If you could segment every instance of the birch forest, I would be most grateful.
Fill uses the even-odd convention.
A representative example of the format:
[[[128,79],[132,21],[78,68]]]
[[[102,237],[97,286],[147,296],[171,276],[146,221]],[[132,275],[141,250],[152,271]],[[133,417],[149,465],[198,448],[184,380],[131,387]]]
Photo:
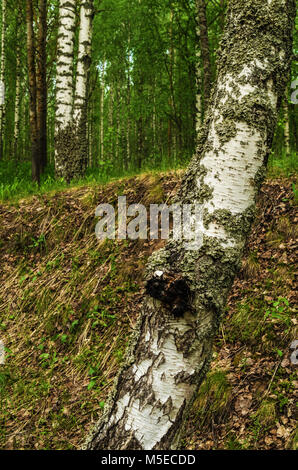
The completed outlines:
[[[195,464],[199,451],[278,450],[288,451],[298,449],[297,406],[298,321],[297,316],[297,249],[298,43],[295,0],[0,0],[0,450],[92,450],[102,464],[138,466],[134,451],[153,451],[145,464]],[[169,463],[159,451],[170,451]]]

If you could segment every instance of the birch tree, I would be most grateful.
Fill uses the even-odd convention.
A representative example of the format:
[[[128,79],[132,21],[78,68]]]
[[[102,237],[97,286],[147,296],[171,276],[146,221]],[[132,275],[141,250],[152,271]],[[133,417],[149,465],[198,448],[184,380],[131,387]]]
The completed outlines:
[[[271,146],[278,113],[284,94],[292,50],[292,33],[295,10],[295,0],[230,0],[226,23],[218,58],[217,78],[212,95],[212,100],[199,140],[196,152],[185,174],[178,197],[180,204],[195,204],[200,209],[196,221],[204,240],[199,247],[188,250],[183,240],[172,240],[161,250],[153,254],[148,264],[146,277],[147,295],[144,300],[140,317],[125,363],[118,375],[112,395],[102,417],[85,444],[86,449],[173,449],[178,446],[181,427],[197,390],[205,375],[211,359],[213,338],[226,304],[227,296],[239,267],[247,236],[254,217],[255,199],[262,180]]]
[[[39,0],[38,8],[39,12],[37,40],[36,71],[36,84],[37,106],[37,122],[39,145],[39,155],[41,170],[45,169],[47,162],[47,81],[46,76],[47,66],[46,45],[47,23],[47,0]]]
[[[80,23],[79,36],[78,55],[75,90],[73,117],[73,137],[76,143],[75,151],[71,157],[71,177],[80,176],[84,174],[87,167],[88,159],[87,119],[87,102],[89,75],[91,62],[91,49],[93,10],[93,0],[82,0],[80,10]]]
[[[211,63],[209,43],[208,34],[208,30],[206,12],[206,5],[205,0],[196,0],[197,8],[198,35],[201,49],[201,53],[203,66],[204,78],[204,115],[208,108],[210,96],[212,81],[212,76]]]
[[[16,24],[17,28],[17,35],[16,58],[16,89],[15,96],[14,119],[14,156],[16,160],[19,156],[18,152],[19,142],[20,128],[21,106],[21,92],[22,78],[21,47],[21,36],[20,32],[22,32],[22,11],[20,5],[18,5],[18,9],[17,22]]]
[[[32,0],[27,0],[26,7],[27,40],[27,53],[28,71],[29,93],[29,117],[30,129],[31,151],[32,173],[32,180],[35,182],[40,183],[40,168],[39,147],[39,143],[37,121],[37,98],[36,75],[36,66],[35,43],[35,38],[33,22],[34,14]]]
[[[64,177],[69,180],[72,173],[69,167],[72,156],[73,147],[71,138],[72,136],[72,120],[73,98],[73,57],[74,45],[75,23],[76,0],[60,0],[59,7],[59,18],[56,75],[56,100],[55,123],[55,170],[57,177]]]
[[[76,0],[62,0],[60,4],[60,19],[58,37],[57,79],[56,94],[56,115],[55,138],[55,166],[57,176],[63,177],[69,182],[72,178],[83,176],[88,163],[87,104],[88,82],[91,59],[91,39],[93,12],[93,0],[82,0],[80,10],[80,21],[77,66],[75,85],[73,90],[73,73],[75,18]]]
[[[5,84],[4,80],[5,74],[5,61],[6,53],[5,46],[6,34],[7,22],[6,18],[7,14],[7,7],[6,0],[2,0],[2,20],[1,43],[1,49],[0,72],[0,85],[1,89],[0,108],[0,161],[3,157],[3,142],[4,134],[5,112]]]

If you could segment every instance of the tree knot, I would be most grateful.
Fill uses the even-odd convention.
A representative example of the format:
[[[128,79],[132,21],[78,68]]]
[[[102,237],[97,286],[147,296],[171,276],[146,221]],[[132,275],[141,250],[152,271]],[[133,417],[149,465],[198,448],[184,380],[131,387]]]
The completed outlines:
[[[148,295],[163,302],[167,309],[171,310],[172,314],[177,317],[181,317],[185,312],[191,310],[191,291],[185,279],[179,274],[171,274],[160,271],[155,271],[153,275],[146,283],[145,287]]]

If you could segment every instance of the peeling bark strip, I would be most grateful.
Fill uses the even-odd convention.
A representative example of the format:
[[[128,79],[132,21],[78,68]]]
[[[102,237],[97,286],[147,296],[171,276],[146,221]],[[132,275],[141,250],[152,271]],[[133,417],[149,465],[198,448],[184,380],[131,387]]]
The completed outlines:
[[[76,0],[60,0],[59,5],[58,51],[57,52],[56,83],[56,101],[55,124],[55,169],[57,177],[63,177],[67,167],[68,161],[71,157],[72,147],[71,136],[69,131],[71,127],[73,96],[73,54],[75,26],[75,18]]]
[[[84,446],[89,449],[168,449],[177,447],[181,426],[198,387],[205,375],[211,358],[213,338],[235,275],[238,271],[244,246],[254,216],[255,198],[262,180],[277,118],[277,113],[283,98],[292,50],[292,32],[295,15],[295,0],[230,0],[228,16],[219,54],[217,83],[214,88],[211,103],[199,141],[198,149],[184,177],[179,196],[180,202],[200,204],[204,207],[201,223],[204,240],[203,246],[197,251],[185,251],[183,244],[173,240],[151,257],[147,270],[147,286],[157,274],[165,276],[165,282],[154,296],[145,299],[141,316],[124,366],[118,376],[113,393],[103,416]],[[183,279],[183,286],[187,285],[191,308],[176,317],[169,302],[169,277]]]

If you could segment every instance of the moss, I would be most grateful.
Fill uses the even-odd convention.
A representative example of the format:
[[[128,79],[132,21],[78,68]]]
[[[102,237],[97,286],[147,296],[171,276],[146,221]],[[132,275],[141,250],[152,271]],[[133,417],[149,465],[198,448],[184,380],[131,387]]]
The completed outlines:
[[[254,414],[252,417],[253,420],[258,422],[260,426],[264,428],[264,432],[266,427],[267,428],[273,425],[274,425],[276,418],[276,413],[275,404],[273,401],[267,400],[263,400],[260,405],[258,409]]]
[[[242,213],[238,215],[232,215],[230,211],[225,209],[217,209],[211,214],[205,211],[204,220],[204,224],[207,228],[212,221],[224,227],[227,233],[232,236],[236,240],[241,241],[248,233],[255,216],[255,207],[256,206],[252,205]]]
[[[225,121],[215,125],[216,132],[219,138],[220,144],[222,145],[227,142],[228,142],[233,138],[236,136],[237,132],[236,124],[235,123],[235,119],[229,117],[224,120]]]

